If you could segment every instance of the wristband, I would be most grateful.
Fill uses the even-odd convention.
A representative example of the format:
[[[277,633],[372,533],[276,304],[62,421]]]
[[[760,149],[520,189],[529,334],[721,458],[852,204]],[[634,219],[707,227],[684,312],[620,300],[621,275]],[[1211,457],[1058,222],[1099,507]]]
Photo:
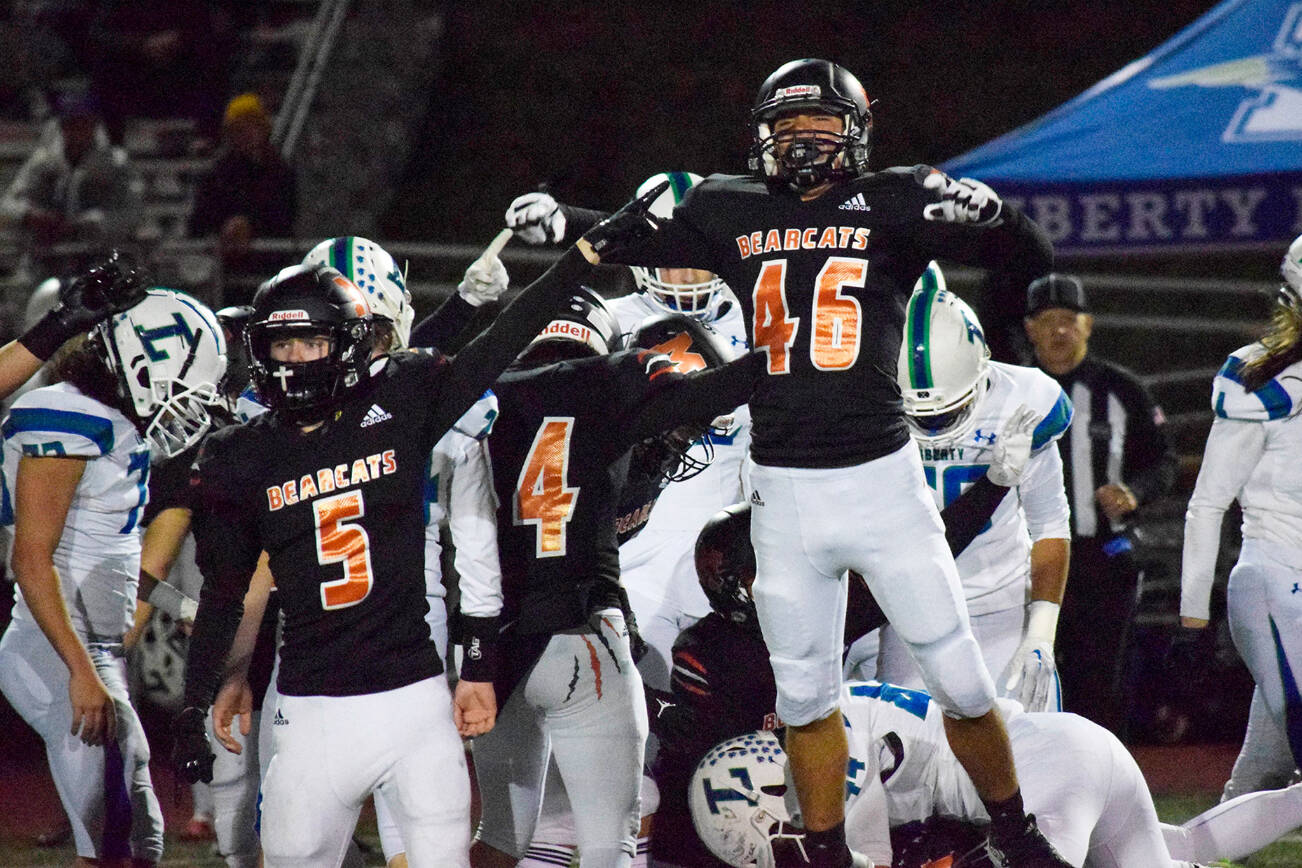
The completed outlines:
[[[180,621],[193,621],[197,612],[198,602],[186,595],[175,586],[159,580],[146,597],[147,602],[173,619]]]
[[[1056,630],[1060,609],[1060,604],[1045,600],[1034,600],[1029,603],[1026,633],[1026,638],[1041,641],[1052,648],[1056,635]]]
[[[462,614],[459,619],[459,623],[463,653],[459,674],[461,680],[476,682],[492,682],[497,674],[499,653],[497,644],[498,626],[498,616],[471,616]]]
[[[48,312],[34,325],[18,339],[26,349],[41,360],[46,361],[68,340],[81,332],[69,332],[68,328],[56,311],[56,309]]]

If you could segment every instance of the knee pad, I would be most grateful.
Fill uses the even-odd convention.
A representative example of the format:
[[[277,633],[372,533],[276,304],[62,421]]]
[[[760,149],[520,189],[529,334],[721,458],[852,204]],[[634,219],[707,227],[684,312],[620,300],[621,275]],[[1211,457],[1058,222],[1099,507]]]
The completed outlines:
[[[919,666],[928,691],[948,715],[964,718],[975,718],[984,715],[994,707],[995,691],[993,680],[985,665],[979,648],[968,626],[964,623],[936,641],[921,645],[909,645],[910,650]]]
[[[640,794],[640,811],[642,817],[647,817],[656,813],[660,802],[660,794],[658,786],[654,779],[644,773],[642,778]]]
[[[820,666],[814,661],[771,659],[778,691],[775,710],[782,721],[789,725],[801,726],[824,718],[838,707],[841,683],[841,674],[839,660],[832,660],[830,666],[824,665]]]

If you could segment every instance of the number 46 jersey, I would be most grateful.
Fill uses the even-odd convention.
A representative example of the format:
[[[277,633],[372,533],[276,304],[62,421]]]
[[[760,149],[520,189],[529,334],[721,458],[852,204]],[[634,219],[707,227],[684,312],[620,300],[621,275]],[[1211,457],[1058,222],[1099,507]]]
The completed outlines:
[[[923,184],[934,168],[918,166],[871,173],[838,184],[808,203],[753,177],[713,175],[692,188],[647,243],[619,258],[631,265],[697,267],[716,272],[735,293],[744,311],[754,351],[766,354],[767,369],[751,397],[753,459],[764,466],[838,467],[855,465],[894,452],[909,441],[894,376],[905,316],[905,305],[917,279],[932,258],[1008,271],[1008,279],[1024,285],[1051,266],[1052,249],[1041,229],[1006,202],[998,225],[982,227],[924,220],[923,211],[940,196]]]

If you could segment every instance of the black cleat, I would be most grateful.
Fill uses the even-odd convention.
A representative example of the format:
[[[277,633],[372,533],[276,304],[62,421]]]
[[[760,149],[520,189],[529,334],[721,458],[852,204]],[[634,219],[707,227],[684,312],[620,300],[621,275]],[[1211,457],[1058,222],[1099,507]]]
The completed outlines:
[[[1045,838],[1035,823],[1034,815],[1027,814],[1025,825],[1013,835],[1001,835],[997,838],[992,832],[988,845],[991,861],[1001,868],[1071,868],[1070,864],[1059,855]]]

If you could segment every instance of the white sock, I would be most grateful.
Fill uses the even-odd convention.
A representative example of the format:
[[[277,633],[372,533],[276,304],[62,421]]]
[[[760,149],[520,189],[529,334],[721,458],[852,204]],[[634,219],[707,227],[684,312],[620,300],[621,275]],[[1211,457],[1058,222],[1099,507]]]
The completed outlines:
[[[573,845],[550,843],[535,839],[529,846],[524,857],[518,864],[519,868],[566,868],[570,868],[576,849]]]
[[[1239,860],[1261,849],[1296,828],[1302,825],[1302,783],[1282,789],[1249,793],[1219,804],[1178,827],[1163,825],[1163,833],[1172,857],[1197,862],[1210,862],[1223,859]]]

